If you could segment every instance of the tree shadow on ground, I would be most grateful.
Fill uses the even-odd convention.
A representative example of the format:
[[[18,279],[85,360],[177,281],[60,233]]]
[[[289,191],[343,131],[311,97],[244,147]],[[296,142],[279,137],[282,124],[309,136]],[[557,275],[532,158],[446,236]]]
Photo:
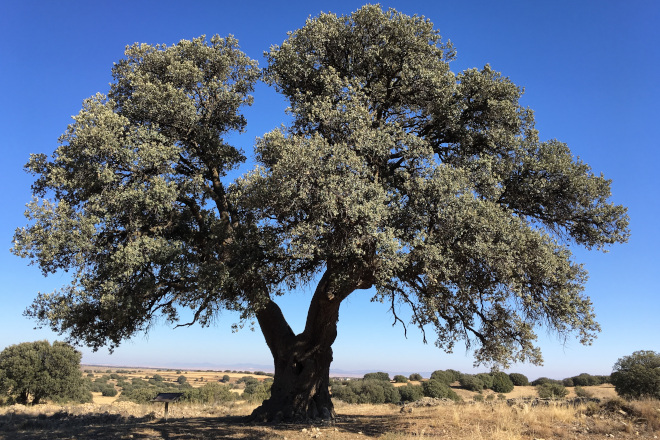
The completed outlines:
[[[261,424],[250,423],[246,417],[204,417],[159,419],[152,416],[138,417],[107,413],[99,414],[73,414],[63,411],[50,415],[15,414],[11,413],[0,415],[0,440],[53,439],[92,439],[96,440],[119,439],[155,440],[212,439],[244,439],[267,440],[283,439],[307,429],[311,435],[317,430],[338,438],[348,438],[357,435],[374,438],[393,430],[397,418],[392,416],[372,415],[342,415],[333,423]]]

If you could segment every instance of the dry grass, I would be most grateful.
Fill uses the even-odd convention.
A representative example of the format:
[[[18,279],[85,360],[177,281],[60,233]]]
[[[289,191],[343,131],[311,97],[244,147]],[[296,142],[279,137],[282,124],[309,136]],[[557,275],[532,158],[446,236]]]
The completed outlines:
[[[168,421],[162,420],[163,404],[140,405],[128,402],[60,406],[52,405],[40,405],[33,407],[18,405],[0,408],[0,439],[22,440],[40,438],[57,439],[92,438],[96,440],[117,439],[227,439],[300,440],[314,438],[343,440],[368,438],[385,440],[428,439],[483,440],[572,439],[634,438],[657,439],[660,435],[660,401],[627,402],[614,399],[611,404],[593,404],[580,406],[576,408],[551,405],[533,407],[523,402],[510,406],[503,402],[451,404],[443,406],[414,408],[412,413],[402,413],[399,406],[391,405],[350,405],[337,402],[338,420],[333,424],[256,425],[247,423],[244,417],[250,413],[255,406],[238,402],[226,405],[198,405],[176,404],[170,406],[170,417]]]

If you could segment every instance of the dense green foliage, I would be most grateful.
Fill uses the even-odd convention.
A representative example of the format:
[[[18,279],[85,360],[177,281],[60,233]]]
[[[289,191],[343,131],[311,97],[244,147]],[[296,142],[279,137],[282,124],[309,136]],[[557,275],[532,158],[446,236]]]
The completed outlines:
[[[408,382],[408,378],[406,376],[402,375],[395,375],[393,379],[395,381],[393,382],[402,383],[406,383]]]
[[[91,401],[91,393],[86,389],[80,368],[81,353],[66,343],[55,341],[52,345],[47,341],[37,341],[11,345],[0,352],[0,393],[8,395],[17,402],[25,404],[30,403],[36,404],[46,399],[58,401],[71,401],[86,402]]]
[[[488,65],[455,73],[449,68],[456,52],[427,19],[368,5],[349,15],[321,14],[269,49],[264,71],[241,51],[234,37],[184,40],[173,46],[134,44],[113,67],[110,90],[86,99],[52,155],[33,154],[25,168],[36,177],[27,213],[28,225],[15,231],[12,252],[35,263],[46,275],[68,270],[70,283],[57,291],[39,294],[25,314],[82,344],[114,347],[162,317],[169,323],[209,325],[222,309],[237,311],[245,322],[256,318],[273,355],[297,348],[319,372],[296,373],[301,384],[282,383],[272,388],[288,402],[301,402],[295,413],[321,411],[310,399],[325,390],[340,303],[357,290],[374,289],[376,300],[390,304],[396,321],[406,325],[398,314],[399,304],[410,307],[410,325],[433,330],[437,347],[451,351],[458,341],[473,349],[477,364],[541,363],[543,357],[535,344],[538,325],[589,344],[599,330],[589,298],[583,294],[587,271],[571,257],[570,245],[601,249],[629,238],[627,210],[610,202],[610,181],[595,173],[558,140],[541,141],[532,111],[519,103],[524,90]],[[261,77],[290,103],[290,123],[263,135],[254,147],[255,169],[232,181],[228,174],[245,160],[245,154],[226,140],[247,125],[241,107],[251,104],[254,84]],[[295,336],[273,298],[315,282],[304,332]],[[193,310],[192,322],[180,323],[180,310]],[[276,367],[278,371],[295,372],[294,362]]]
[[[514,386],[528,386],[529,382],[528,378],[524,375],[520,373],[511,373],[510,372],[509,377],[512,382]]]
[[[420,381],[424,378],[418,373],[413,373],[409,376],[409,380],[412,381]]]
[[[447,371],[440,370],[435,370],[431,375],[429,379],[438,380],[448,385],[452,384],[454,382],[460,378],[460,372],[458,376],[454,375],[452,371],[447,370]]]
[[[422,385],[424,396],[428,397],[437,398],[446,398],[457,401],[460,400],[459,396],[445,383],[439,380],[429,379],[428,381],[424,381]]]
[[[531,382],[531,386],[536,386],[548,384],[556,384],[563,385],[561,381],[544,377],[540,377]]]
[[[333,398],[341,400],[347,403],[375,404],[390,403],[398,403],[401,399],[398,389],[396,388],[388,381],[373,379],[363,379],[361,380],[354,380],[342,382],[336,381],[332,382],[332,394]]]
[[[660,354],[653,351],[637,351],[632,354],[618,359],[613,368],[613,372],[611,375],[611,383],[614,384],[616,391],[620,396],[628,398],[653,398],[660,399]]]
[[[568,394],[568,390],[560,383],[554,382],[546,382],[537,386],[536,387],[538,396],[541,398],[552,399],[562,399]]]
[[[401,402],[411,402],[416,401],[424,397],[424,391],[422,385],[413,385],[409,383],[405,386],[399,387],[397,389],[399,393]]]
[[[363,377],[364,380],[375,380],[390,381],[390,378],[388,373],[382,372],[375,372],[373,373],[366,373]]]
[[[511,392],[514,388],[514,384],[506,373],[500,372],[496,372],[492,374],[493,380],[490,389],[497,393],[507,393]]]
[[[459,379],[460,386],[465,389],[472,391],[480,391],[484,389],[484,384],[479,378],[474,375],[467,374],[463,374]]]

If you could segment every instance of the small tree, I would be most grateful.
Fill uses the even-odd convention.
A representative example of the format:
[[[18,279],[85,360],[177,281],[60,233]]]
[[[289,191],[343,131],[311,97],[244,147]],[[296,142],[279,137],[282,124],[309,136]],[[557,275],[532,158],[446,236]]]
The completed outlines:
[[[375,372],[373,373],[368,373],[364,375],[363,379],[366,380],[379,380],[388,381],[389,383],[390,379],[389,374],[384,372]]]
[[[614,384],[616,392],[621,396],[627,398],[641,398],[646,397],[651,398],[660,399],[660,354],[653,351],[636,351],[632,355],[623,357],[617,360],[613,368],[613,372],[611,376],[611,383]]]
[[[51,347],[49,341],[28,342],[9,346],[0,353],[0,389],[15,398],[17,402],[25,404],[30,403],[37,404],[46,398],[58,400],[72,400],[84,402],[91,400],[91,395],[85,387],[80,368],[81,353],[66,343],[55,341]]]
[[[528,378],[524,375],[519,373],[511,373],[510,372],[509,377],[514,385],[515,386],[529,386],[529,382]]]
[[[497,393],[507,393],[511,392],[514,388],[514,384],[506,373],[502,372],[496,372],[491,376],[493,377],[491,389]]]
[[[456,401],[460,399],[458,395],[445,383],[439,380],[431,379],[422,383],[422,385],[424,396],[428,397],[437,398],[448,398]]]
[[[463,374],[459,380],[460,386],[465,389],[472,391],[480,391],[484,389],[484,384],[480,379],[473,375],[467,374]]]
[[[414,373],[410,375],[409,378],[410,381],[422,381],[423,379],[423,377],[418,373]]]
[[[406,383],[408,382],[408,378],[406,376],[402,375],[395,375],[393,379],[394,379],[395,382],[400,383]]]
[[[448,385],[449,385],[455,381],[454,376],[451,372],[440,370],[436,370],[431,374],[430,379],[434,380],[438,380]]]
[[[183,384],[187,382],[187,380],[186,376],[182,375],[181,375],[177,378],[177,382],[180,384]]]
[[[409,383],[407,385],[397,388],[399,393],[401,402],[412,402],[421,399],[424,395],[424,391],[422,386],[418,385],[413,385]]]

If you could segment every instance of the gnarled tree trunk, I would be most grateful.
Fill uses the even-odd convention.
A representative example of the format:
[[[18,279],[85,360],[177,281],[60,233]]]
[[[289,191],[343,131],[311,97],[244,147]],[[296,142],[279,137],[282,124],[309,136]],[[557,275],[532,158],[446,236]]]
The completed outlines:
[[[253,412],[252,417],[258,420],[276,422],[315,419],[333,419],[335,414],[329,391],[329,372],[332,359],[332,347],[337,335],[337,325],[341,301],[357,288],[361,288],[360,282],[356,282],[349,288],[333,288],[327,271],[319,282],[311,302],[304,331],[298,335],[293,334],[278,305],[271,301],[257,313],[257,318],[274,359],[275,373],[271,391],[271,397]]]

